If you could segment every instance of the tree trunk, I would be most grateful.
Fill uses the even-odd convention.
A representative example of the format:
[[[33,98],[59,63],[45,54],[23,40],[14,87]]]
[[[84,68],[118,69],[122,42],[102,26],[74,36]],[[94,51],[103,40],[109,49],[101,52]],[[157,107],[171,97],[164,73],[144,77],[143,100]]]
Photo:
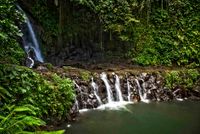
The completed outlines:
[[[151,10],[151,0],[147,0],[147,26],[149,23]]]
[[[161,8],[163,11],[163,6],[164,2],[165,1],[161,0]]]
[[[70,13],[70,0],[59,0],[59,19],[58,34],[58,41],[56,49],[57,51],[58,52],[64,48],[65,47],[69,47],[64,45],[67,45],[63,43],[66,43],[65,38],[65,26],[69,23],[70,19],[69,15]]]

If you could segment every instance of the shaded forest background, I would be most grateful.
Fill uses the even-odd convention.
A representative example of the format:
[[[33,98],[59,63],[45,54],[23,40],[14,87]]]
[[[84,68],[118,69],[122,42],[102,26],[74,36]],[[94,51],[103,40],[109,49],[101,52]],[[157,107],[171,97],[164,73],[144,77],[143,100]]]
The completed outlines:
[[[35,0],[31,2],[24,0],[19,3],[24,7],[24,8],[33,18],[38,26],[39,36],[41,40],[46,59],[52,62],[57,61],[53,64],[59,64],[61,60],[63,63],[66,59],[77,60],[84,60],[93,59],[93,61],[104,61],[110,59],[131,59],[133,64],[148,65],[165,65],[170,66],[175,65],[182,65],[199,66],[200,58],[199,54],[200,46],[199,30],[200,26],[199,20],[199,14],[200,6],[198,0],[117,0],[102,0],[98,1],[92,0],[88,1],[80,0],[62,0],[58,1],[54,0]]]
[[[94,62],[99,61],[105,61],[111,59],[127,59],[131,60],[133,64],[146,65],[186,66],[193,67],[199,66],[200,60],[200,47],[199,43],[200,17],[200,5],[198,0],[115,0],[61,0],[21,0],[15,1],[19,4],[31,19],[36,28],[43,52],[46,61],[58,65],[64,64],[66,60],[90,61]],[[17,14],[16,7],[12,5],[11,10],[7,11],[3,11],[4,15],[1,21],[2,26],[1,38],[6,41],[6,36],[18,36],[17,27],[14,25],[20,25],[18,20],[22,21]],[[4,21],[5,15],[13,21],[13,25],[9,25]],[[3,43],[7,48],[10,44],[13,49],[13,43],[8,43],[11,41]],[[17,51],[17,58],[21,56],[21,51]],[[1,57],[5,56],[5,52],[4,49],[1,53]],[[7,3],[15,2],[12,0]]]

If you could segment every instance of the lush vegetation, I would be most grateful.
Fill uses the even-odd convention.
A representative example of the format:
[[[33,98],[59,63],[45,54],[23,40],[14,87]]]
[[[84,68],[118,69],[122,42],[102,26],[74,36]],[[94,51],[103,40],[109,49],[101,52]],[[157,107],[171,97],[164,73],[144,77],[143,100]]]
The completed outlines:
[[[71,49],[83,49],[84,54],[100,52],[112,57],[116,52],[118,57],[131,59],[133,64],[157,66],[161,65],[168,66],[182,66],[190,68],[200,67],[200,5],[198,0],[37,0],[33,1],[25,0],[1,0],[0,5],[0,79],[0,133],[25,133],[37,131],[47,122],[58,121],[65,120],[68,114],[74,99],[74,93],[72,81],[67,78],[63,78],[53,73],[40,74],[33,70],[21,66],[26,56],[21,46],[20,47],[22,34],[19,28],[24,21],[24,17],[17,8],[16,3],[22,6],[28,13],[38,24],[38,32],[47,55],[53,55],[56,57],[61,55],[60,59],[68,59]],[[184,70],[186,71],[174,71],[166,73],[166,86],[171,89],[175,88],[179,85],[183,85],[185,89],[191,89],[199,79],[199,72],[195,69]],[[84,80],[89,81],[91,73],[83,72],[79,74]],[[48,69],[53,68],[51,64],[47,64]],[[57,133],[63,133],[62,130]]]
[[[166,72],[165,77],[165,81],[166,81],[165,83],[166,87],[173,90],[174,89],[178,88],[178,87],[183,89],[186,90],[190,90],[199,82],[200,74],[198,70],[196,69],[189,69],[187,70],[181,70]]]
[[[18,64],[23,61],[22,60],[24,57],[24,52],[20,46],[18,40],[21,35],[22,37],[22,34],[17,26],[17,24],[19,24],[24,20],[22,15],[21,15],[19,11],[17,11],[16,7],[13,3],[16,1],[14,0],[2,0],[0,6],[0,15],[1,13],[0,20],[0,44],[1,48],[0,53],[0,63],[11,63]]]
[[[198,11],[200,8],[199,4],[195,3],[198,2],[193,0],[191,1],[183,0],[181,1],[171,1],[166,9],[157,8],[153,10],[150,20],[150,24],[142,35],[144,36],[139,38],[137,49],[139,53],[132,59],[136,62],[143,65],[170,65],[168,66],[175,65],[181,65],[191,67],[200,66],[200,57],[199,53],[200,49],[200,44],[199,35],[200,37],[199,28],[199,21],[200,15]]]
[[[75,96],[74,95],[73,85],[70,79],[65,78],[61,78],[55,74],[50,74],[47,76],[42,76],[31,70],[25,67],[14,65],[0,64],[0,84],[1,82],[0,91],[0,99],[1,105],[7,106],[11,105],[22,106],[30,105],[35,108],[34,111],[36,117],[39,117],[49,122],[55,121],[53,122],[64,120],[67,118],[70,109]],[[4,109],[2,108],[1,113],[5,113]],[[19,118],[21,120],[26,121],[25,119]],[[25,108],[25,110],[30,111],[29,109]],[[41,123],[40,126],[45,123]]]
[[[77,40],[77,36],[83,40],[87,39],[85,43],[87,48],[87,43],[94,39],[91,36],[91,32],[99,31],[98,37],[93,37],[98,39],[97,44],[104,50],[112,51],[111,56],[114,52],[113,48],[121,47],[127,52],[123,51],[126,57],[131,58],[134,64],[147,65],[157,65],[197,67],[200,65],[200,56],[198,52],[200,51],[199,38],[200,35],[199,30],[200,6],[197,0],[171,0],[173,1],[165,0],[156,1],[144,0],[100,0],[101,1],[92,0],[88,1],[84,0],[74,0],[65,5],[61,5],[72,10],[65,10],[65,14],[60,14],[63,19],[62,20],[65,25],[63,29],[65,41],[72,39],[70,41]],[[54,34],[54,38],[59,35],[58,23],[60,24],[58,16],[60,12],[56,10],[63,7],[55,8],[54,9],[49,4],[45,1],[38,1],[33,11],[46,29],[49,33],[44,35]],[[94,31],[88,31],[88,22],[90,29]],[[48,35],[48,42],[52,38]],[[76,41],[70,45],[77,45]],[[61,47],[68,47],[64,43]],[[114,49],[118,51],[121,49]],[[69,7],[70,4],[73,8]],[[93,21],[95,18],[96,22]]]
[[[73,84],[71,80],[67,78],[62,78],[55,74],[42,75],[28,68],[21,66],[23,63],[25,57],[25,53],[20,45],[22,34],[20,30],[19,31],[19,26],[24,23],[24,18],[20,11],[17,8],[16,4],[17,0],[5,0],[1,1],[0,8],[0,30],[0,39],[1,43],[0,58],[0,119],[0,133],[10,134],[13,133],[34,133],[34,131],[40,130],[40,127],[45,125],[45,122],[49,123],[66,120],[75,97],[74,95]],[[64,133],[64,131],[58,131],[55,133]],[[49,133],[41,131],[37,133]]]

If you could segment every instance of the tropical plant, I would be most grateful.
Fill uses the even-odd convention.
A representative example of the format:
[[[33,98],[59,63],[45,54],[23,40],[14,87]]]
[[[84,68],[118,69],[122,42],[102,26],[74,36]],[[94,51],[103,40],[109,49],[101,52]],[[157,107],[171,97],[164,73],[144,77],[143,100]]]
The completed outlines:
[[[63,119],[62,120],[66,119],[67,116],[73,101],[74,101],[74,94],[73,85],[70,79],[65,78],[61,78],[57,75],[53,74],[49,74],[48,76],[42,76],[36,73],[30,69],[25,67],[22,67],[14,65],[5,65],[0,64],[0,84],[1,82],[0,91],[0,99],[1,103],[5,104],[18,105],[30,104],[38,108],[36,112],[37,116],[49,121],[53,119],[55,121]]]
[[[0,63],[13,63],[17,64],[21,63],[21,62],[24,57],[24,52],[20,46],[18,42],[20,36],[21,38],[22,34],[17,26],[17,24],[19,24],[24,20],[22,15],[21,14],[17,9],[14,3],[16,1],[14,0],[3,0],[2,2],[1,0],[0,11],[0,15],[1,13],[0,20],[0,39],[1,43],[0,44],[1,48],[0,53]],[[17,22],[19,23],[16,23]]]
[[[17,106],[11,105],[7,105],[3,106],[0,110],[0,133],[5,134],[36,134],[34,133],[43,134],[63,134],[64,132],[64,130],[56,131],[52,132],[42,131],[38,131],[40,126],[44,126],[46,123],[40,119],[36,117],[36,112],[34,111],[38,108],[36,108],[31,105],[27,104],[28,105]]]
[[[45,122],[40,119],[34,116],[36,116],[35,110],[33,110],[36,108],[30,105],[17,106],[11,105],[13,106],[7,106],[7,105],[0,109],[1,113],[0,118],[0,133],[8,134],[19,133],[24,133],[28,131],[24,130],[28,128],[28,127],[33,128],[40,126],[45,125]]]

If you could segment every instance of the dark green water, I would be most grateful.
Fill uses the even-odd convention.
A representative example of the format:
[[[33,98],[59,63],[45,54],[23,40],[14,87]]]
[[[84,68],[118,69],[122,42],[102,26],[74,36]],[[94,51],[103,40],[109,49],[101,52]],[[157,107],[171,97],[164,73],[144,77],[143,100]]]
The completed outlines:
[[[120,110],[116,111],[108,110],[101,111],[95,110],[87,112],[81,114],[79,121],[73,123],[71,127],[67,130],[67,134],[200,134],[200,102],[171,102],[169,103],[157,103],[143,104],[145,103],[131,104],[126,106],[127,110]]]

